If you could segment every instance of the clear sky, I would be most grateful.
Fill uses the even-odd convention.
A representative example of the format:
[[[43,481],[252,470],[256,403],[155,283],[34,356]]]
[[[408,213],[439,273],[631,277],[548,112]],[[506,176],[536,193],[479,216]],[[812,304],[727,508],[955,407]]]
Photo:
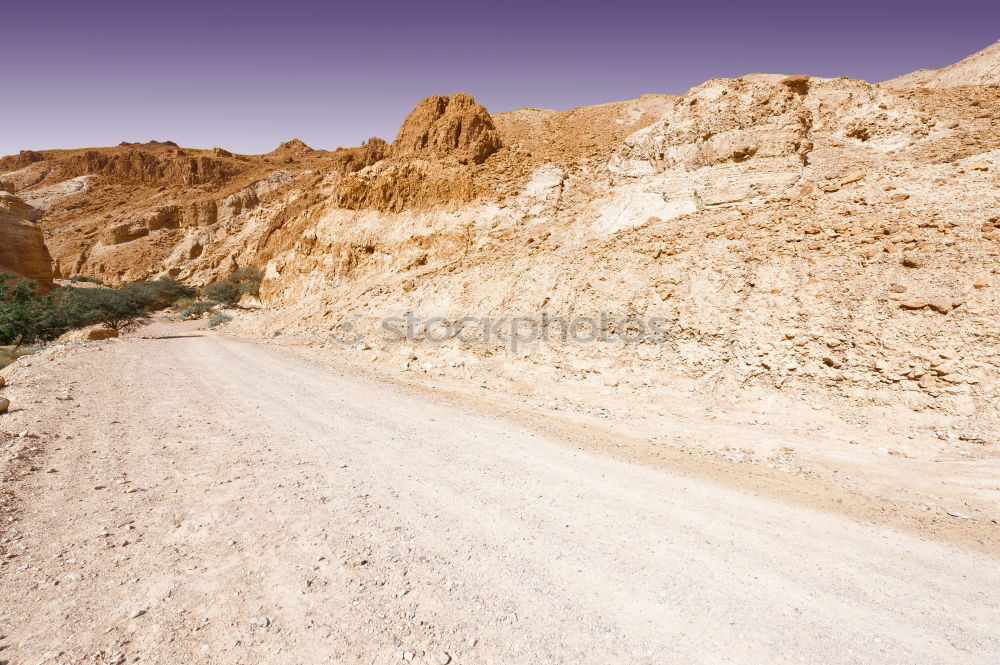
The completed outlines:
[[[958,0],[943,2],[870,0],[743,2],[607,0],[603,2],[576,1],[350,2],[172,0],[88,1],[6,2],[0,10],[4,54],[0,87],[0,154],[32,149],[102,146],[126,141],[173,140],[187,147],[222,147],[244,153],[268,152],[281,141],[297,137],[318,148],[356,145],[372,135],[392,140],[403,117],[420,98],[439,93],[470,92],[493,112],[525,107],[566,108],[637,97],[645,93],[678,93],[707,79],[757,72],[798,73],[882,80],[920,68],[940,68],[1000,39],[1000,1]]]

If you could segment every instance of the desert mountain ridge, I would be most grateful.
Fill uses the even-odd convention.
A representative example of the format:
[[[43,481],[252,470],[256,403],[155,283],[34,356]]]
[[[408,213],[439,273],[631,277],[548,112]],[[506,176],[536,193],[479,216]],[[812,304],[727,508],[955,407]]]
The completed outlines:
[[[194,150],[163,142],[78,150],[26,152],[0,159],[0,178],[35,215],[58,276],[95,275],[111,283],[168,276],[199,286],[247,265],[265,269],[260,311],[246,313],[232,327],[252,335],[277,330],[323,345],[342,322],[360,319],[375,336],[378,317],[412,311],[444,316],[551,313],[566,318],[609,310],[632,316],[665,316],[671,323],[669,344],[653,346],[546,348],[510,362],[549,367],[584,381],[616,367],[616,387],[661,384],[702,392],[746,386],[888,403],[994,420],[1000,397],[1000,343],[991,332],[1000,321],[995,285],[1000,253],[1000,89],[995,85],[875,85],[856,80],[756,74],[734,79],[712,79],[680,95],[658,95],[566,111],[531,109],[491,114],[467,94],[429,97],[414,108],[391,143],[376,137],[357,147],[324,152],[293,140],[264,155],[238,155],[222,149]],[[489,362],[499,349],[457,344],[421,350],[431,362]],[[382,358],[407,364],[413,348],[381,349]]]

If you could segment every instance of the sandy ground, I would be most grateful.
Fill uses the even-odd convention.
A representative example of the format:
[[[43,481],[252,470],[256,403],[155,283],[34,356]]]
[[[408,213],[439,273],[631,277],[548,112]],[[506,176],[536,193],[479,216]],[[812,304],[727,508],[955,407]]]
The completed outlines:
[[[0,541],[0,663],[524,663],[996,663],[1000,649],[1000,567],[987,550],[991,521],[956,518],[970,532],[937,531],[912,519],[911,529],[818,505],[833,491],[820,476],[785,474],[782,496],[760,466],[750,475],[737,463],[716,458],[615,454],[631,434],[608,422],[606,434],[559,414],[533,418],[504,403],[398,385],[340,370],[300,355],[175,324],[150,329],[140,338],[55,348],[7,370],[13,412],[0,418],[4,500]],[[955,544],[974,537],[981,551]]]

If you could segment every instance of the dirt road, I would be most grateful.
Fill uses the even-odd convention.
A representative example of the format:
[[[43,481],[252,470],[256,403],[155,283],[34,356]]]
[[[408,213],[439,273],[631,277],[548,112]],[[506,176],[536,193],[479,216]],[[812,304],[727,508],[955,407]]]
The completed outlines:
[[[20,409],[0,419],[0,430],[34,434],[7,447],[29,457],[36,470],[2,485],[19,496],[20,518],[5,525],[0,583],[0,663],[508,663],[999,663],[1000,659],[1000,567],[989,556],[582,451],[510,421],[368,379],[332,371],[277,350],[197,332],[181,332],[156,339],[130,339],[50,353],[13,372],[6,393]]]

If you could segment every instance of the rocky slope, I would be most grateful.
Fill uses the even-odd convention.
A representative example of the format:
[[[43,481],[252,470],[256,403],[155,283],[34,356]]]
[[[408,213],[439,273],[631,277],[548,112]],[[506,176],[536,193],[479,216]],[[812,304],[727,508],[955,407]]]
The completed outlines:
[[[708,82],[677,99],[657,99],[657,120],[627,135],[614,148],[592,150],[578,142],[555,154],[547,153],[551,134],[515,133],[502,115],[495,120],[506,147],[470,174],[473,183],[492,182],[514,163],[525,168],[495,195],[395,209],[352,210],[326,200],[270,237],[259,257],[266,260],[265,302],[279,308],[252,326],[321,336],[348,323],[379,350],[379,317],[414,312],[424,316],[525,316],[664,315],[671,323],[667,344],[537,344],[526,358],[513,357],[515,372],[553,366],[570,379],[629,390],[653,382],[701,392],[745,388],[831,394],[866,403],[903,403],[986,420],[996,417],[998,367],[996,277],[1000,235],[997,169],[1000,143],[997,121],[975,110],[998,107],[998,92],[989,88],[935,93],[894,92],[858,81],[755,76]],[[379,351],[404,367],[413,356],[437,368],[511,355],[500,346],[454,343],[386,345]],[[595,111],[594,131],[637,116],[634,106]]]
[[[236,322],[247,333],[281,331],[321,343],[349,325],[383,360],[423,371],[505,361],[506,372],[556,371],[561,379],[626,391],[650,384],[721,395],[744,389],[835,397],[849,403],[904,404],[958,416],[994,428],[1000,399],[1000,315],[996,295],[1000,234],[1000,89],[994,86],[900,89],[844,79],[754,75],[709,81],[680,96],[659,96],[563,112],[530,109],[491,116],[468,95],[428,98],[415,107],[391,144],[376,138],[357,148],[324,153],[293,141],[266,155],[246,156],[152,144],[98,150],[28,153],[0,160],[0,177],[23,188],[25,201],[45,212],[42,222],[60,275],[91,273],[112,281],[168,275],[199,284],[246,264],[267,269],[261,298],[269,309]],[[664,317],[669,334],[663,344],[541,342],[514,354],[501,343],[384,343],[380,319],[409,312],[455,320],[464,316],[593,317],[607,311],[618,317]]]
[[[1000,40],[984,49],[955,64],[936,70],[921,69],[885,82],[883,85],[900,88],[910,87],[943,88],[972,85],[993,85],[1000,84]]]

